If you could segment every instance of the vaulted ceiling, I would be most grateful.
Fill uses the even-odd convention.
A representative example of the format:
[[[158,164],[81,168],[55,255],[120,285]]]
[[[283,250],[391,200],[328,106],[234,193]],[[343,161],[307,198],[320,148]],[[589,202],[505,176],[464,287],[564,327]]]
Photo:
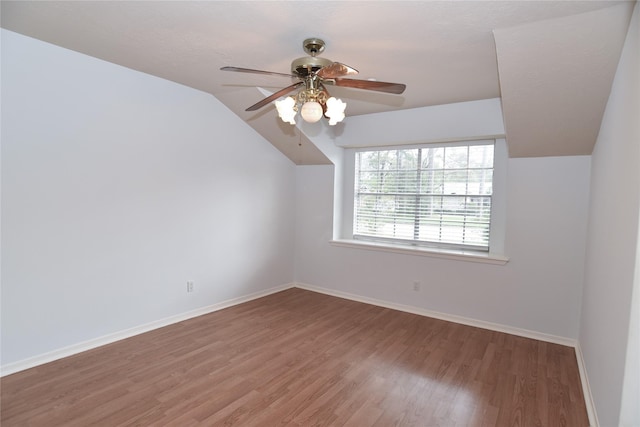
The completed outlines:
[[[328,44],[322,56],[352,66],[361,72],[356,78],[406,83],[406,93],[398,95],[331,86],[328,91],[347,102],[346,120],[333,128],[318,122],[329,132],[340,132],[340,128],[349,126],[349,117],[500,97],[510,157],[590,154],[595,142],[635,1],[550,1],[419,1],[404,2],[376,1],[279,2],[263,1],[2,1],[0,8],[3,28],[210,93],[298,164],[326,163],[326,159],[313,144],[304,144],[306,152],[301,156],[297,141],[308,136],[280,121],[272,104],[252,113],[243,110],[266,96],[292,83],[288,77],[223,72],[219,68],[229,65],[289,74],[291,61],[305,55],[301,42],[308,37],[320,37]]]

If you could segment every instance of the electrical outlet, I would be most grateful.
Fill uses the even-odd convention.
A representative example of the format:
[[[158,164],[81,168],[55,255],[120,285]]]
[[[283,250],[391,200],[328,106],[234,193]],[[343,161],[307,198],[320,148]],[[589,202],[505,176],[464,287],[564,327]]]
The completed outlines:
[[[194,282],[192,281],[187,281],[187,293],[190,293],[194,292]]]
[[[420,282],[418,281],[414,281],[413,284],[413,290],[417,292],[420,291]]]

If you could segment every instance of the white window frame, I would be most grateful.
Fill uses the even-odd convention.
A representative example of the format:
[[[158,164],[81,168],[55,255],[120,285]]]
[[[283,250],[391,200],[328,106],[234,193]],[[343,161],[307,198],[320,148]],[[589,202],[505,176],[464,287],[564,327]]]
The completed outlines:
[[[474,139],[434,142],[439,145],[445,144],[462,144],[495,143],[494,158],[493,193],[492,197],[489,245],[489,252],[426,246],[418,246],[360,240],[353,239],[355,167],[356,152],[363,148],[376,149],[401,149],[429,145],[424,143],[418,144],[390,146],[378,146],[351,148],[345,148],[343,161],[342,192],[342,217],[339,235],[330,242],[335,246],[349,247],[363,249],[468,261],[503,265],[509,261],[505,253],[506,206],[506,182],[508,155],[506,141],[502,136],[494,139]]]

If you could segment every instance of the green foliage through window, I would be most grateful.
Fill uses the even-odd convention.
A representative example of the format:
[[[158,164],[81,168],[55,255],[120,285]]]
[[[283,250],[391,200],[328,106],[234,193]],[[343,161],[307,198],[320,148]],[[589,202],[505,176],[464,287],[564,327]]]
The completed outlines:
[[[401,243],[481,250],[489,251],[489,240],[494,150],[494,144],[460,145],[433,146],[405,149],[390,149],[356,152],[355,172],[354,238],[386,240]]]

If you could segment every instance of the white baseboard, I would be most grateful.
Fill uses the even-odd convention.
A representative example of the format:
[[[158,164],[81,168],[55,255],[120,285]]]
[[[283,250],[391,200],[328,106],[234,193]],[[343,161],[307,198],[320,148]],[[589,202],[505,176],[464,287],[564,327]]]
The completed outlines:
[[[0,366],[0,377],[11,374],[70,356],[143,333],[166,326],[233,306],[259,298],[291,288],[295,286],[294,284],[286,284],[225,301],[166,318],[155,321],[79,343],[26,359]]]
[[[571,347],[575,347],[577,342],[575,339],[557,336],[495,323],[488,322],[470,318],[438,312],[422,308],[395,303],[320,287],[296,282],[295,287],[355,301],[392,309],[419,315],[466,325],[519,336]]]
[[[575,346],[577,362],[582,386],[583,394],[587,411],[590,427],[599,427],[595,404],[588,379],[586,368],[586,366],[580,344],[578,341],[576,346]]]

